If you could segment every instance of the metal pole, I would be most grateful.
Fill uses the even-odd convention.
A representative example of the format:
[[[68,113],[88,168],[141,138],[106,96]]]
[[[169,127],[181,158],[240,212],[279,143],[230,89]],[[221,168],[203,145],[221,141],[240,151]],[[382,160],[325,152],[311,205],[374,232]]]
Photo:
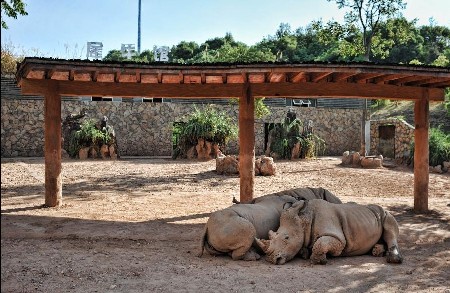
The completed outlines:
[[[138,54],[140,54],[141,46],[141,0],[138,0],[138,49],[137,47]]]

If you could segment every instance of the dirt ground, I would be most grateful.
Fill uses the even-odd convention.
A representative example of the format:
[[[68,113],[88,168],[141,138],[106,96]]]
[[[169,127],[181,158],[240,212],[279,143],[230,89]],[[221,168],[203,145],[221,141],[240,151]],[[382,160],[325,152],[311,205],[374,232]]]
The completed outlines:
[[[1,292],[338,292],[450,292],[450,174],[430,174],[429,199],[430,212],[426,214],[413,214],[413,173],[411,168],[403,166],[377,169],[342,168],[338,157],[324,157],[314,160],[276,161],[277,174],[270,177],[255,177],[255,197],[296,187],[324,187],[345,201],[353,201],[364,204],[373,203],[381,205],[394,215],[400,226],[399,244],[405,263],[398,265],[388,264],[383,257],[364,256],[331,258],[327,265],[311,265],[309,261],[298,258],[280,266],[270,264],[263,259],[254,262],[234,261],[228,256],[215,257],[208,254],[198,257],[200,235],[210,213],[231,205],[233,196],[239,199],[239,176],[216,175],[214,160],[206,162],[164,159],[122,159],[115,161],[90,160],[82,161],[64,159],[63,164],[63,205],[59,208],[44,208],[44,158],[1,159]]]

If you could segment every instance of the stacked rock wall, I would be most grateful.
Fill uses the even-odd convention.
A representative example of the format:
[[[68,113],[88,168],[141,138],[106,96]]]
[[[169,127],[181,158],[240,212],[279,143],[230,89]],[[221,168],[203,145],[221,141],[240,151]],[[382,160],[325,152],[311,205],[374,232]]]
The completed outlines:
[[[87,113],[86,118],[99,120],[104,116],[109,117],[109,124],[114,127],[120,156],[172,156],[172,131],[173,123],[187,121],[188,117],[198,105],[166,103],[92,101],[62,101],[62,109],[61,118],[64,119],[69,114],[79,113],[83,108]],[[1,103],[1,157],[36,156],[44,156],[44,100],[29,100],[9,99],[2,96]],[[340,155],[345,151],[351,149],[360,149],[360,128],[362,111],[357,109],[343,109],[294,107],[297,117],[304,122],[312,120],[314,124],[314,133],[324,139],[327,145],[325,155]],[[255,155],[264,155],[265,145],[265,123],[283,123],[288,107],[270,107],[271,114],[261,119],[257,119],[255,125]],[[237,124],[238,118],[238,107],[234,105],[214,105],[218,110],[226,112]],[[238,154],[239,148],[237,141],[230,141],[225,150],[225,154]]]
[[[395,159],[402,160],[407,160],[410,155],[410,148],[414,138],[414,127],[403,120],[396,118],[390,118],[388,119],[378,120],[370,122],[370,135],[371,139],[370,148],[370,153],[373,155],[379,155],[378,147],[380,142],[379,128],[380,126],[393,125],[395,128]]]

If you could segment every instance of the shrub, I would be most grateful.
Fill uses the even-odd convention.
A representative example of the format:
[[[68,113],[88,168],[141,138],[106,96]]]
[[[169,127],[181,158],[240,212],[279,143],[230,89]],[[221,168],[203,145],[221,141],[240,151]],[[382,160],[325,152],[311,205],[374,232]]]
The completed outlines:
[[[112,139],[110,134],[106,128],[101,130],[96,127],[95,121],[90,119],[83,121],[81,125],[79,130],[72,132],[69,137],[70,141],[69,144],[69,148],[68,152],[71,157],[76,157],[78,154],[80,149],[86,147],[95,147],[97,148],[104,144],[108,144]]]
[[[312,127],[309,123],[305,127],[300,119],[291,119],[287,117],[283,123],[279,124],[275,124],[273,129],[271,130],[272,142],[270,146],[270,151],[276,153],[281,159],[290,159],[292,150],[296,143],[300,143],[301,147],[300,158],[311,158],[316,157],[324,153],[325,149],[325,141],[313,133]]]
[[[179,155],[184,155],[189,148],[196,145],[199,139],[203,139],[217,144],[224,147],[230,139],[235,139],[237,136],[238,129],[235,123],[233,123],[230,117],[224,112],[219,112],[211,106],[207,106],[202,109],[194,108],[194,112],[189,117],[187,122],[175,125],[173,133],[177,133],[179,136],[177,145],[174,151],[174,159]]]
[[[445,133],[439,128],[431,128],[429,134],[429,165],[432,166],[442,165],[444,161],[450,161],[450,134]],[[414,161],[414,141],[411,145],[411,153],[410,162],[413,163]]]

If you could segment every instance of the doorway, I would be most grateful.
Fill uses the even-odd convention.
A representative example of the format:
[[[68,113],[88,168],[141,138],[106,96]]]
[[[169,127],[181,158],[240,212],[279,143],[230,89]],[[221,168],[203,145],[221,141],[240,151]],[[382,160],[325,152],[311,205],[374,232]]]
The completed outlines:
[[[395,158],[395,125],[383,125],[379,126],[379,138],[378,153],[382,155],[386,158]]]

